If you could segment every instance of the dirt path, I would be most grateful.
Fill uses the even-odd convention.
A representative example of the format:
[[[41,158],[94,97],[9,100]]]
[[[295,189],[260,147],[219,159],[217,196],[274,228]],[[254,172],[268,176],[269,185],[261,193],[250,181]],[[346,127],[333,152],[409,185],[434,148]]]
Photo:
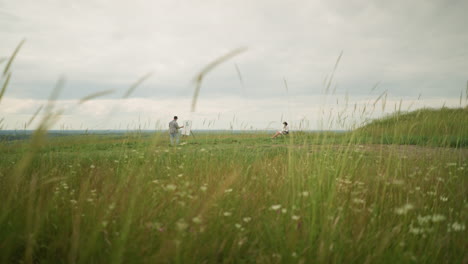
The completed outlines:
[[[452,155],[456,154],[461,155],[464,159],[468,159],[468,148],[459,149],[455,148],[431,147],[412,145],[399,145],[377,144],[360,144],[356,145],[330,144],[321,144],[299,145],[279,144],[277,145],[261,145],[261,147],[291,147],[297,149],[307,149],[311,152],[317,152],[322,151],[333,150],[337,151],[339,150],[346,151],[346,150],[354,152],[389,153],[395,153],[399,155],[406,156],[427,156],[437,154],[445,154]],[[251,146],[250,148],[254,148],[259,146]]]

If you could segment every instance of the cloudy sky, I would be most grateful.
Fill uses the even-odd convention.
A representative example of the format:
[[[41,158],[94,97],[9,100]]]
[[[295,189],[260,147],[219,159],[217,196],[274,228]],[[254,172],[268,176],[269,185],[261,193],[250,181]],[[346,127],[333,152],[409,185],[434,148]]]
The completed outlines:
[[[232,1],[124,0],[0,0],[0,58],[9,56],[22,39],[27,39],[12,66],[12,80],[0,104],[0,118],[4,129],[21,129],[41,105],[45,104],[58,79],[63,78],[66,82],[55,105],[66,110],[54,128],[71,129],[91,129],[164,128],[174,114],[185,120],[193,120],[195,128],[228,129],[262,129],[279,127],[282,120],[311,129],[339,128],[338,116],[346,116],[348,124],[392,112],[401,105],[402,110],[424,107],[460,107],[460,93],[463,98],[461,105],[465,107],[468,70],[468,0],[361,1],[312,1],[238,0]],[[224,62],[207,74],[203,80],[196,110],[192,114],[190,107],[195,87],[194,78],[208,64],[238,47],[248,47],[247,51]],[[80,97],[114,88],[114,93],[77,105]],[[121,98],[132,84],[147,73],[153,74],[127,98]],[[330,78],[341,51],[342,55],[330,84]],[[386,103],[374,101],[385,93]],[[366,106],[366,114],[357,113]]]

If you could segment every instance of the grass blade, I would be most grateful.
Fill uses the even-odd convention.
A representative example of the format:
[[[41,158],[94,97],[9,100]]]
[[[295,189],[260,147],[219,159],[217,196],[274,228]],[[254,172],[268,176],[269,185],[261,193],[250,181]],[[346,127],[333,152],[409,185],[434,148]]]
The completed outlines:
[[[289,90],[287,82],[285,78],[283,78],[283,81],[286,92],[287,94],[289,91]]]
[[[50,95],[45,110],[46,115],[50,115],[52,112],[54,104],[63,88],[65,84],[65,80],[64,77],[60,77]]]
[[[140,85],[146,80],[151,77],[153,73],[151,72],[143,76],[134,83],[127,91],[122,98],[126,98],[130,96],[139,85]]]
[[[78,104],[83,104],[85,102],[95,98],[98,97],[110,94],[114,92],[116,90],[112,89],[111,89],[103,91],[94,93],[84,97],[81,99],[80,100]]]
[[[387,93],[387,90],[386,90],[381,94],[380,95],[374,102],[373,105],[375,108],[375,106],[380,99]]]
[[[377,89],[380,84],[380,81],[376,83],[371,90],[371,92],[372,92]]]
[[[468,101],[468,81],[467,81],[465,93],[465,100]]]
[[[238,77],[242,86],[244,86],[244,84],[242,76],[239,68],[237,64],[235,64],[235,68],[238,75]]]
[[[42,104],[36,111],[29,121],[28,122],[26,126],[26,127],[30,127],[29,126],[35,119],[40,111],[42,110],[43,106]]]
[[[233,57],[246,51],[247,49],[246,47],[243,47],[236,49],[220,57],[207,65],[195,76],[194,81],[196,85],[194,93],[192,100],[191,111],[194,112],[196,107],[196,104],[201,86],[202,81],[206,74],[212,70],[217,66]]]
[[[326,87],[326,93],[328,93],[330,87],[334,77],[334,75],[338,67],[338,66],[343,54],[343,51],[341,51],[340,54],[337,59],[334,67],[330,77],[328,81],[328,83]]]
[[[11,73],[8,73],[5,81],[0,92],[0,102],[5,92],[8,85],[9,81],[11,77]]]
[[[460,109],[462,106],[463,91],[463,90],[460,91],[459,104]]]
[[[246,92],[245,86],[241,72],[237,64],[235,64],[235,68],[240,82],[242,89],[243,95],[245,98],[246,94],[245,94]]]
[[[12,55],[8,61],[7,65],[5,67],[3,74],[4,77],[8,72],[10,68],[13,61],[18,53],[20,49],[23,45],[25,43],[25,39],[23,39],[18,45],[14,51]]]

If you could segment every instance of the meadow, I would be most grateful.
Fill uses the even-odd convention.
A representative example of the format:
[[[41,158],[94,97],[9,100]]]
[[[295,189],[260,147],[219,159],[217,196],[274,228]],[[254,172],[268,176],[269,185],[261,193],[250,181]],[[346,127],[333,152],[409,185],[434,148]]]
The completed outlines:
[[[345,263],[466,263],[468,205],[467,196],[468,119],[467,108],[455,109],[423,110],[391,116],[346,133],[323,132],[319,133],[293,132],[288,136],[272,140],[268,134],[205,134],[182,138],[180,146],[171,147],[166,133],[131,133],[124,135],[83,135],[48,138],[40,129],[30,140],[2,141],[0,145],[0,201],[0,262],[5,263]]]
[[[468,131],[468,108],[450,109],[422,109],[407,113],[398,112],[342,133],[293,131],[290,135],[275,139],[270,138],[271,134],[253,133],[202,133],[184,138],[179,146],[170,146],[168,134],[135,132],[122,135],[100,135],[94,134],[59,136],[50,136],[47,131],[57,122],[63,110],[53,108],[63,82],[59,81],[47,105],[39,107],[25,127],[41,116],[39,124],[30,137],[0,136],[0,263],[468,263],[467,221],[468,217],[467,185]],[[192,108],[193,112],[204,75],[220,63],[244,50],[238,49],[209,64],[196,77]],[[24,40],[7,61],[1,77],[0,102],[11,78],[11,65]],[[103,91],[82,98],[77,105],[111,92]],[[143,76],[124,94],[125,99],[148,76]],[[381,100],[384,107],[386,95],[382,94],[374,104]]]

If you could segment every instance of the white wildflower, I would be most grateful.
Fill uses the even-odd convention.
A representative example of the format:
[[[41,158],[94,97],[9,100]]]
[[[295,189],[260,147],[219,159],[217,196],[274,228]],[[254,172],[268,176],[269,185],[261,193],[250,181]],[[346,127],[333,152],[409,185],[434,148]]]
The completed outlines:
[[[277,211],[278,210],[281,208],[281,205],[277,204],[279,205],[273,205],[271,206],[271,210]]]
[[[449,226],[449,231],[464,231],[465,229],[465,225],[462,223],[455,222],[450,225]]]
[[[224,212],[223,215],[227,217],[232,215],[232,213],[230,212]]]
[[[245,217],[244,216],[243,221],[247,223],[251,221],[251,217]]]
[[[197,216],[193,218],[192,221],[197,224],[200,224],[202,221],[200,216]]]
[[[419,216],[417,218],[419,225],[424,225],[430,222],[431,220],[433,223],[437,223],[445,220],[447,218],[443,215],[439,214],[433,214],[435,215]]]
[[[402,207],[398,208],[395,209],[395,213],[399,215],[405,215],[406,213],[414,208],[414,206],[408,203],[408,204],[403,205]]]
[[[425,233],[424,232],[424,229],[422,228],[416,228],[411,226],[409,232],[416,235],[421,234]]]
[[[429,215],[425,216],[421,216],[419,214],[417,218],[419,225],[424,225],[430,221],[431,220],[431,216]]]
[[[365,200],[357,198],[354,198],[353,201],[354,203],[359,204],[365,204]]]
[[[172,191],[176,189],[178,187],[176,185],[172,184],[168,184],[167,186],[166,184],[166,189]]]
[[[240,240],[238,243],[238,246],[242,246],[246,241],[247,243],[247,239],[248,238],[244,237],[241,239]]]
[[[405,181],[401,180],[394,179],[392,182],[392,184],[397,185],[402,185],[405,183],[403,182]]]
[[[296,221],[300,219],[300,216],[294,215],[293,214],[291,218],[293,218],[291,219]]]
[[[437,214],[433,214],[435,215],[432,215],[432,222],[436,223],[439,222],[443,221],[447,218],[443,215]]]
[[[182,219],[180,219],[176,224],[177,229],[180,231],[181,231],[185,230],[188,226],[188,224]]]

